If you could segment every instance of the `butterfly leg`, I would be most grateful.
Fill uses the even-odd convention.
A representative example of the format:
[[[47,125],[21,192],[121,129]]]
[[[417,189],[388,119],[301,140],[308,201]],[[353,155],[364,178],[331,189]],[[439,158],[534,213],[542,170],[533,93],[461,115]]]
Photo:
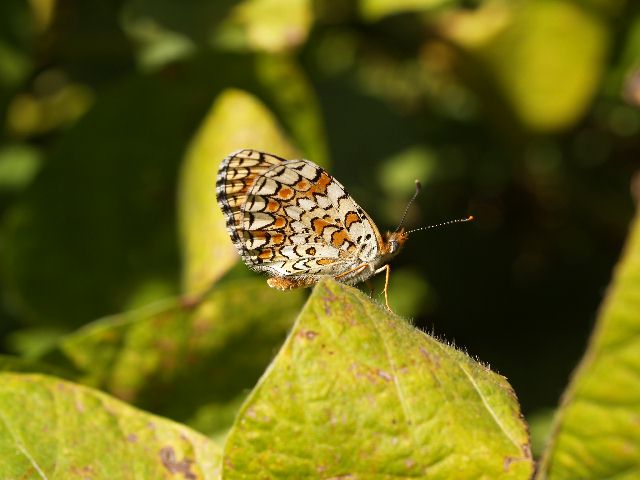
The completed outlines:
[[[342,273],[334,277],[337,281],[338,280],[350,274],[355,274],[359,273],[363,270],[368,267],[368,264],[364,263],[352,269]]]
[[[387,264],[377,269],[374,273],[374,275],[380,273],[384,270],[386,270],[385,277],[385,283],[384,290],[385,302],[386,306],[389,311],[392,311],[389,305],[388,298],[388,289],[390,273],[390,266],[391,265]]]
[[[372,298],[375,290],[375,288],[372,282],[368,279],[364,281],[366,285],[369,290],[369,294]]]

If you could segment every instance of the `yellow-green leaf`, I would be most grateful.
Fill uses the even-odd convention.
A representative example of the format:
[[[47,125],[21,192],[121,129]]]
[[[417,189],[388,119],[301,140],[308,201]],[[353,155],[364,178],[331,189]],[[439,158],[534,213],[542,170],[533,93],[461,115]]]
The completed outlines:
[[[0,479],[44,479],[53,480],[92,479],[172,479],[220,479],[220,449],[215,443],[188,428],[168,420],[145,413],[97,391],[52,377],[34,374],[0,373]]]
[[[555,131],[571,126],[585,111],[597,90],[609,47],[610,33],[606,18],[598,16],[596,12],[575,2],[550,0],[523,2],[487,2],[486,6],[473,13],[463,13],[446,19],[444,32],[483,65],[517,118],[529,128],[541,131]]]
[[[640,217],[636,215],[622,259],[616,269],[612,285],[602,306],[590,343],[565,395],[555,422],[555,428],[538,478],[554,480],[577,479],[640,479]]]
[[[184,262],[183,289],[185,294],[196,297],[201,295],[240,258],[226,231],[224,219],[216,200],[215,183],[220,162],[229,154],[241,148],[252,148],[264,150],[284,156],[295,156],[296,151],[285,138],[271,112],[255,97],[245,91],[229,89],[219,95],[192,142],[185,157],[179,187],[180,230]]]
[[[230,426],[232,419],[218,419],[205,412],[224,409],[254,385],[283,341],[303,301],[304,291],[280,292],[269,288],[263,278],[256,277],[216,285],[203,302],[195,308],[184,307],[178,299],[171,299],[144,308],[99,320],[72,334],[63,341],[59,352],[82,374],[77,378],[84,383],[104,390],[148,410],[183,421],[198,417],[198,427],[211,435]]]
[[[514,393],[505,379],[457,350],[430,337],[374,303],[358,290],[332,281],[323,281],[316,287],[279,354],[241,409],[225,445],[223,472],[227,479],[394,478],[428,478],[433,480],[459,478],[529,479],[533,469],[526,426],[522,420]]]
[[[282,122],[284,127],[291,135],[306,157],[324,168],[328,166],[328,156],[325,135],[320,107],[313,88],[303,70],[295,60],[287,56],[279,55],[263,55],[256,57],[255,65],[256,73],[261,83],[269,92],[269,100]]]
[[[359,5],[361,14],[367,21],[376,21],[386,16],[413,11],[421,11],[438,8],[452,1],[450,0],[360,0]]]
[[[285,2],[278,0],[245,0],[236,4],[228,17],[221,25],[215,37],[215,42],[223,46],[240,49],[246,48],[273,53],[288,51],[302,44],[306,39],[312,24],[313,14],[311,0],[289,0]]]

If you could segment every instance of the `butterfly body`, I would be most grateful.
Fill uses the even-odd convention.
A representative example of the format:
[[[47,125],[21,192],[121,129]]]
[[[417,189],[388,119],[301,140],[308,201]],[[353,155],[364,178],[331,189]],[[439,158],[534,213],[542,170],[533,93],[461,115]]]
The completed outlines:
[[[398,253],[408,236],[403,230],[382,235],[368,215],[347,193],[342,185],[319,166],[308,160],[288,160],[256,150],[245,149],[232,154],[223,160],[218,173],[216,191],[218,202],[224,214],[228,231],[245,264],[252,270],[268,274],[268,285],[282,290],[311,286],[324,277],[331,277],[341,282],[352,285],[365,280],[388,267],[387,262]]]

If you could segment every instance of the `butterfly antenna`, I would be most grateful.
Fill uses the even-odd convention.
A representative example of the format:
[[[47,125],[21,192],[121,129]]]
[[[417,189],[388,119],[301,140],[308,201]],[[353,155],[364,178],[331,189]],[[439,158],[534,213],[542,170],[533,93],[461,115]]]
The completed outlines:
[[[400,222],[398,226],[394,232],[398,232],[402,226],[405,220],[405,219],[410,207],[420,192],[422,187],[421,188],[421,184],[416,178],[415,183],[415,191],[412,197],[408,203],[403,214]]]
[[[472,215],[462,219],[458,219],[452,220],[437,224],[419,228],[408,231],[407,234],[414,232],[440,227],[456,223],[461,223],[471,221],[472,221],[476,218]]]

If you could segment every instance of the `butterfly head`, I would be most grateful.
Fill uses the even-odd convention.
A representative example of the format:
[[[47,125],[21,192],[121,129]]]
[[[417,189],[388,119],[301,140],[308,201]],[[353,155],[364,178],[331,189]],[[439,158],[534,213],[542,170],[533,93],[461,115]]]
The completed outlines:
[[[392,232],[387,232],[384,237],[385,255],[393,255],[397,254],[404,244],[408,238],[408,233],[403,229]]]

